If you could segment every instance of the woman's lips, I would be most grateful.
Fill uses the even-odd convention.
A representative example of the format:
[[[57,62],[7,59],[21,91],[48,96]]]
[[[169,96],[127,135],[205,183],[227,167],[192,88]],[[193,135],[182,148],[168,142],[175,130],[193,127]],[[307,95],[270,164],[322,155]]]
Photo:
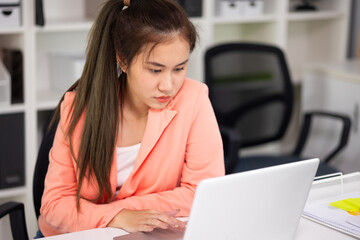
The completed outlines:
[[[161,103],[165,103],[169,101],[171,97],[169,96],[163,96],[161,97],[156,97],[157,101],[159,101]]]

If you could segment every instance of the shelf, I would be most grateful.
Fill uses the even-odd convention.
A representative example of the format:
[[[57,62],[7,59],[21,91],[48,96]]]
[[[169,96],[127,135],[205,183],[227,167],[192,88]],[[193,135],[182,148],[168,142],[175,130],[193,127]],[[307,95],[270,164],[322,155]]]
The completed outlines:
[[[336,19],[342,17],[344,14],[342,12],[336,11],[322,11],[320,12],[313,12],[299,13],[295,12],[289,13],[288,18],[289,21],[298,21],[317,20],[325,20]]]
[[[266,15],[258,16],[254,16],[234,17],[215,17],[213,21],[214,24],[231,24],[250,23],[261,23],[274,22],[276,19],[275,15],[271,15],[270,14]]]
[[[0,33],[1,35],[10,34],[20,34],[24,33],[24,27],[20,26],[22,27],[17,27],[4,29],[0,29]]]
[[[3,104],[2,106],[0,103],[0,114],[4,114],[15,113],[24,112],[25,110],[25,104],[17,104],[7,105]]]
[[[37,93],[37,103],[36,107],[37,111],[49,110],[53,110],[57,105],[62,96],[62,94],[63,93],[52,90],[39,90]]]
[[[40,26],[36,26],[36,32],[40,33],[53,32],[84,31],[88,31],[91,29],[94,19],[92,19],[88,18],[88,19],[79,18],[77,19],[58,19],[48,20],[46,21],[45,26],[41,27]],[[190,18],[191,21],[197,24],[202,24],[204,20],[202,18],[198,17],[193,17],[195,18]]]
[[[59,19],[55,20],[48,20],[45,25],[44,27],[37,26],[35,31],[39,33],[54,32],[83,31],[89,31],[93,23],[93,19]]]
[[[0,199],[5,198],[9,198],[21,196],[26,194],[26,187],[24,186],[20,187],[4,189],[0,189]]]

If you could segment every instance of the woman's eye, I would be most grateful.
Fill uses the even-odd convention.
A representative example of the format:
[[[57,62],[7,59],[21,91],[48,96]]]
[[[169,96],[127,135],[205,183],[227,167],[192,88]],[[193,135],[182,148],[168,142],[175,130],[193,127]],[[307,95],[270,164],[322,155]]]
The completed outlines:
[[[182,68],[176,68],[175,70],[176,72],[184,70],[184,67],[180,67]]]
[[[149,70],[153,73],[160,73],[162,71],[158,69],[151,69]]]

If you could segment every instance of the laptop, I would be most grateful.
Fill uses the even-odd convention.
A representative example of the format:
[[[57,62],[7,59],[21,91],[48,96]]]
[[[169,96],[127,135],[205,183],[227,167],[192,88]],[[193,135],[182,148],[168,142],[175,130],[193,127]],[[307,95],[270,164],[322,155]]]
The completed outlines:
[[[149,233],[138,232],[113,238],[115,240],[196,240],[200,239],[213,240],[235,240],[242,239],[261,240],[265,239],[284,240],[293,240],[309,192],[319,163],[319,159],[311,159],[302,161],[244,172],[203,180],[198,186],[187,225],[186,229],[182,230],[172,229],[157,229]]]

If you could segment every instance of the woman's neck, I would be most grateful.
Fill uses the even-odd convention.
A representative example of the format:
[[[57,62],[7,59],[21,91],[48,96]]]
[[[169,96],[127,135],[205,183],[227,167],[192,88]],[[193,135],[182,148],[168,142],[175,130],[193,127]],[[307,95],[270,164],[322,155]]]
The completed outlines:
[[[124,107],[122,115],[122,120],[119,124],[119,128],[120,130],[118,134],[117,147],[122,147],[131,146],[142,142],[145,131],[147,120],[148,115],[148,111],[138,111],[138,109],[132,107],[132,105],[126,104],[126,100],[124,103]]]
[[[144,118],[147,118],[149,108],[150,107],[142,103],[137,100],[127,91],[126,91],[124,103],[124,117],[129,119],[140,120]]]
[[[125,100],[123,112],[123,117],[128,120],[136,121],[140,121],[143,119],[147,118],[148,114],[149,107],[138,107],[134,104],[128,103],[128,105],[126,101]]]

